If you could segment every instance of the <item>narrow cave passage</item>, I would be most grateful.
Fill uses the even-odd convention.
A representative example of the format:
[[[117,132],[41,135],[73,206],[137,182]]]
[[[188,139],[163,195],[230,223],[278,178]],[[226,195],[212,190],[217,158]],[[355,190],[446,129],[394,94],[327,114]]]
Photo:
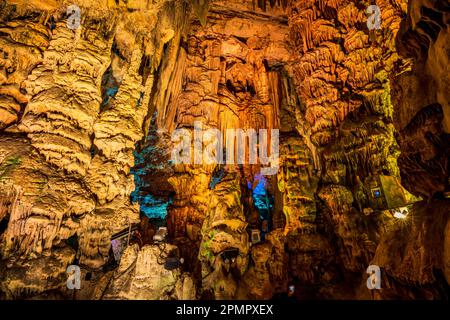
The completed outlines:
[[[252,229],[250,235],[252,244],[255,244],[261,241],[264,242],[266,234],[273,228],[272,223],[273,213],[275,204],[274,201],[274,196],[268,191],[271,187],[269,180],[264,176],[260,174],[256,174],[252,181],[247,181],[247,187],[251,194],[251,200],[249,208],[246,209],[250,211],[247,215],[249,224]]]
[[[173,188],[167,180],[173,169],[170,164],[170,160],[167,147],[161,137],[157,134],[156,127],[156,112],[151,120],[148,133],[143,143],[138,143],[134,152],[135,165],[130,172],[134,178],[134,184],[135,188],[130,196],[132,203],[139,203],[140,213],[140,223],[137,231],[135,235],[136,239],[141,247],[147,244],[152,244],[155,240],[160,241],[165,240],[167,227],[168,212],[169,208],[173,202],[175,193]],[[161,231],[157,236],[158,230]]]

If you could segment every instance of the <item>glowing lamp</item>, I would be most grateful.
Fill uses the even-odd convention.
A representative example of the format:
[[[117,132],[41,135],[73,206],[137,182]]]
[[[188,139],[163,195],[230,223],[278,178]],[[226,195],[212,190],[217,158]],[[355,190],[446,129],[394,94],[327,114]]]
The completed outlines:
[[[409,212],[408,208],[406,207],[402,207],[402,208],[395,210],[394,214],[392,215],[396,218],[401,219],[406,219]]]

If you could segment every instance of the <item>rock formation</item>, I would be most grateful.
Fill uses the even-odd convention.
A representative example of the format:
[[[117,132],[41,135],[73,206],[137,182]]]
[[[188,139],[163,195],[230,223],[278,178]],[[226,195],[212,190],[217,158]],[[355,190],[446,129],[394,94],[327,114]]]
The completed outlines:
[[[449,157],[450,142],[448,49],[450,3],[446,0],[158,0],[0,0],[0,299],[268,299],[284,295],[292,284],[299,299],[448,299],[450,282]],[[372,264],[381,267],[383,290],[368,290],[366,269]],[[67,287],[69,265],[80,267],[81,288],[74,291]],[[158,240],[160,226],[167,226],[167,238]],[[240,159],[239,143],[257,142],[246,148]],[[184,162],[176,162],[182,142]],[[271,174],[263,174],[269,165],[276,170]]]

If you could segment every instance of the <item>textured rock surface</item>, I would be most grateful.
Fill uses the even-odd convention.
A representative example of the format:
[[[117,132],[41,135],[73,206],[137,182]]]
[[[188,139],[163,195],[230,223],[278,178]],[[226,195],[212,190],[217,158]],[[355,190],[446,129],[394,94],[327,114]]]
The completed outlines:
[[[449,118],[448,94],[449,90],[449,46],[448,42],[449,32],[449,18],[448,1],[417,1],[410,4],[409,16],[399,35],[399,50],[404,56],[412,59],[410,70],[399,77],[395,88],[395,124],[400,134],[400,145],[403,152],[398,161],[405,187],[416,195],[426,198],[430,198],[437,193],[444,191],[448,183]]]
[[[178,269],[170,271],[164,268],[165,259],[176,247],[169,245],[162,248],[157,246],[145,246],[140,249],[135,245],[127,248],[123,255],[121,262],[118,268],[115,272],[103,296],[104,299],[124,299],[155,300],[161,300],[173,298],[190,300],[195,298],[195,288],[192,279],[186,274],[182,275]]]
[[[0,287],[3,298],[146,299],[268,299],[286,292],[288,285],[296,285],[297,298],[378,298],[448,298],[450,271],[448,199],[443,196],[449,191],[449,114],[448,79],[449,1],[378,0],[382,28],[369,31],[366,10],[370,0],[247,0],[211,1],[189,0],[134,1],[90,0],[5,0],[0,3]],[[181,129],[192,137],[200,124],[203,129],[219,129],[225,146],[232,139],[226,136],[226,129],[278,129],[280,134],[278,174],[264,178],[259,174],[264,160],[257,156],[256,164],[211,164],[196,155],[191,164],[174,164],[170,157],[175,143],[170,134]],[[73,264],[82,267],[82,290],[73,293],[65,287],[67,266]],[[374,293],[366,289],[367,267],[373,263],[382,267],[382,290]],[[112,252],[111,239],[118,234],[129,244],[118,264]],[[158,225],[168,225],[168,243],[153,244],[153,235]],[[81,7],[80,28],[69,28],[73,18],[67,8],[71,3]],[[165,258],[174,253],[185,261],[178,269],[169,270],[164,267]],[[392,211],[416,201],[406,219],[395,219]],[[259,230],[263,241],[252,244],[252,232]]]
[[[144,123],[149,112],[149,102],[154,76],[150,71],[161,63],[161,48],[173,37],[174,29],[182,27],[168,17],[173,13],[182,12],[182,5],[172,2],[145,5],[141,11],[128,10],[123,3],[81,1],[73,3],[80,6],[82,13],[81,27],[76,31],[68,28],[63,1],[48,4],[44,1],[3,3],[1,7],[2,25],[5,29],[2,40],[12,44],[5,47],[2,63],[2,85],[8,94],[2,94],[2,122],[1,164],[6,170],[2,172],[2,203],[6,202],[7,229],[3,234],[1,243],[3,260],[11,256],[21,268],[32,268],[26,261],[40,255],[45,261],[57,245],[64,245],[68,237],[76,237],[78,243],[77,262],[91,268],[98,268],[104,265],[108,257],[111,235],[138,221],[139,207],[131,202],[129,197],[135,186],[129,171],[134,164],[133,145],[144,137]],[[33,284],[18,281],[7,285],[10,292],[33,286],[39,291],[50,289],[44,277]],[[120,88],[112,100],[101,96],[111,83],[120,83]],[[73,252],[64,251],[66,263],[59,266],[61,275],[73,260]],[[31,12],[36,13],[25,28],[23,18]],[[143,23],[132,25],[126,22],[138,19]],[[6,274],[17,269],[7,265]],[[148,61],[151,55],[153,64]],[[143,29],[147,35],[142,37]]]

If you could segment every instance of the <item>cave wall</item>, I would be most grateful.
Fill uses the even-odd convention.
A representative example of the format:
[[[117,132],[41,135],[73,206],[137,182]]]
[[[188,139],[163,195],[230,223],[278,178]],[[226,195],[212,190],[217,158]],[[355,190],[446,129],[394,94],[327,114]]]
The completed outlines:
[[[447,42],[449,30],[448,1],[419,1],[410,3],[408,19],[404,21],[398,39],[399,52],[406,58],[410,59],[409,70],[399,76],[394,87],[396,100],[395,117],[395,124],[400,136],[399,142],[403,152],[399,160],[403,184],[414,194],[425,198],[429,198],[445,191],[448,186],[448,136],[449,132],[448,99],[449,84],[448,71],[449,46]]]
[[[47,292],[57,291],[67,298],[71,294],[65,287],[67,265],[75,263],[95,276],[75,298],[94,299],[267,299],[286,292],[288,284],[296,284],[298,298],[448,298],[449,262],[448,202],[444,192],[449,191],[448,144],[448,1],[380,0],[381,30],[368,30],[366,10],[371,0],[196,1],[102,1],[80,0],[69,2],[81,7],[80,29],[69,28],[68,0],[1,1],[0,6],[0,266],[1,292],[5,298],[44,297]],[[260,183],[261,158],[257,164],[171,164],[172,133],[179,129],[192,136],[200,124],[203,129],[217,128],[225,135],[226,129],[279,129],[279,171],[265,181],[266,192],[275,199],[264,242],[252,245],[249,233],[263,225],[251,191]],[[111,236],[140,222],[140,243],[128,246],[117,268],[109,272]],[[148,220],[153,208],[149,201],[163,202],[171,245],[163,248],[152,243]],[[386,204],[373,199],[372,189],[384,184],[389,185],[402,205],[414,203],[406,222],[396,220]],[[387,288],[371,295],[365,286],[366,268],[371,264],[380,265]],[[182,272],[165,270],[160,260],[170,250],[184,258]]]
[[[8,46],[2,46],[2,162],[2,218],[7,219],[7,227],[2,236],[2,290],[8,296],[42,292],[64,284],[66,266],[75,260],[87,268],[97,269],[105,264],[108,258],[111,236],[139,220],[139,206],[130,202],[130,194],[135,189],[130,170],[134,165],[134,145],[145,136],[144,124],[149,114],[149,103],[154,85],[154,72],[162,62],[163,50],[176,34],[183,34],[183,2],[149,2],[142,7],[135,7],[140,2],[86,1],[73,2],[82,10],[81,27],[75,30],[68,28],[65,1],[3,1],[1,5],[2,41]],[[76,253],[65,241],[75,236],[78,247]],[[113,99],[104,93],[115,86],[119,87]],[[44,271],[47,265],[52,266],[49,272]]]

